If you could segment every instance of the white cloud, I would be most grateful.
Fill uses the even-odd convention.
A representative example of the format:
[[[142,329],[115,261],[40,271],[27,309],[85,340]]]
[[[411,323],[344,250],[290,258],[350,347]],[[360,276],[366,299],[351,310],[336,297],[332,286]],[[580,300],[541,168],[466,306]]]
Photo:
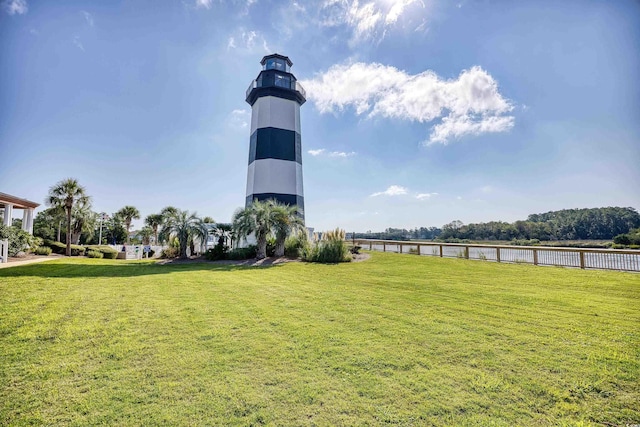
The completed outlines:
[[[404,187],[396,185],[391,185],[384,191],[371,194],[370,197],[375,197],[383,195],[386,196],[392,196],[405,195],[408,193],[408,189]]]
[[[234,49],[242,49],[248,52],[254,53],[258,51],[270,52],[266,39],[260,32],[253,30],[249,30],[239,29],[234,35],[230,35],[227,40],[227,50]]]
[[[485,133],[492,133],[503,132],[512,128],[514,124],[514,116],[472,116],[470,115],[456,116],[444,117],[441,123],[433,127],[427,145],[438,143],[447,144],[450,139],[454,138],[456,139],[468,134],[477,135]]]
[[[385,17],[385,24],[394,24],[402,14],[405,8],[411,4],[415,2],[415,0],[399,0],[401,1],[396,1],[388,12]]]
[[[204,8],[209,9],[211,6],[212,0],[196,0],[196,8]]]
[[[80,40],[79,36],[75,36],[73,40],[73,44],[78,48],[84,52],[85,50],[83,45],[81,41]]]
[[[350,157],[356,155],[356,152],[346,152],[336,151],[328,152],[327,153],[325,149],[318,149],[314,150],[308,150],[308,153],[315,157],[316,156],[318,156],[326,154],[330,157],[336,157],[345,158]]]
[[[349,107],[354,108],[357,115],[376,116],[414,121],[425,123],[442,118],[442,122],[432,127],[429,143],[438,143],[447,144],[453,138],[458,138],[465,135],[505,131],[513,127],[514,118],[505,114],[513,109],[512,104],[499,93],[497,82],[484,70],[478,66],[462,71],[456,79],[444,80],[430,70],[415,75],[411,75],[394,67],[375,63],[354,63],[352,64],[338,64],[319,74],[313,80],[301,81],[307,90],[308,99],[312,100],[321,113],[340,112]]]
[[[488,185],[487,186],[483,186],[480,190],[481,192],[486,193],[490,193],[494,190],[492,186]]]
[[[10,15],[19,14],[23,14],[27,13],[28,9],[28,5],[26,0],[6,0],[1,3],[2,8]]]
[[[352,33],[351,43],[370,40],[382,37],[388,27],[395,24],[408,6],[414,3],[423,3],[417,0],[375,0],[362,2],[358,0],[326,0],[321,4],[319,12],[321,25],[331,27],[347,25]]]
[[[228,119],[228,123],[231,127],[238,128],[247,128],[249,125],[251,114],[250,110],[244,109],[234,109],[230,114]]]
[[[434,193],[436,192],[432,193],[419,193],[415,195],[415,198],[419,200],[427,200],[431,198],[431,197],[438,196],[438,193]]]
[[[88,25],[92,27],[94,26],[94,21],[93,17],[89,12],[83,11],[82,12],[82,13]]]
[[[329,155],[331,157],[340,157],[344,158],[349,157],[356,155],[356,152],[345,152],[333,151],[335,152],[330,152]]]
[[[315,150],[308,150],[308,153],[313,156],[317,156],[322,154],[326,150],[322,149],[319,149]]]

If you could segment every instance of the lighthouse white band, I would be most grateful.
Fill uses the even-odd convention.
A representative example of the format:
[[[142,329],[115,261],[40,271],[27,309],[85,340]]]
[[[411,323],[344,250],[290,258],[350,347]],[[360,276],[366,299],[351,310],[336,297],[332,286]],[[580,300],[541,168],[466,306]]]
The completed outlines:
[[[248,195],[264,193],[277,193],[303,196],[303,188],[302,165],[296,162],[274,159],[263,159],[252,162],[248,167],[247,185],[246,194]]]
[[[294,131],[300,134],[300,105],[295,101],[280,98],[272,96],[259,97],[252,106],[251,135],[259,128],[272,127],[281,129]]]

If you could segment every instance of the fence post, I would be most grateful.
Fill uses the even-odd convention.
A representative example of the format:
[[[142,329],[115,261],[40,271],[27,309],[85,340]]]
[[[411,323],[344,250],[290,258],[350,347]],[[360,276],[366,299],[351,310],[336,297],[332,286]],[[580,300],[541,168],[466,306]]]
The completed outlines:
[[[439,245],[440,253],[440,257],[443,257],[443,245]]]
[[[465,246],[465,259],[469,259],[469,247],[467,246]]]
[[[585,269],[585,263],[584,252],[582,251],[579,252],[580,263],[580,267],[581,269]]]
[[[369,249],[371,252],[372,248],[372,243],[370,240],[369,245]]]
[[[498,246],[496,249],[496,260],[499,264],[501,262],[500,253],[500,249]]]
[[[538,265],[538,253],[537,249],[533,249],[533,259],[534,265]]]
[[[420,244],[419,244],[416,246],[417,250],[417,255],[421,255]]]
[[[387,243],[383,242],[383,252],[386,252],[386,244]]]
[[[399,249],[399,253],[402,254],[402,244],[400,244],[398,245]]]

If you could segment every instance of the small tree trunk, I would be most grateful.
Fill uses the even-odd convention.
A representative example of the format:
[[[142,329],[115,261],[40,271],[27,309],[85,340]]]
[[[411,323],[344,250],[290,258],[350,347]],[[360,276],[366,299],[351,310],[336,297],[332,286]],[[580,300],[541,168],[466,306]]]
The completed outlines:
[[[67,227],[66,248],[66,256],[71,256],[71,208],[67,208]]]
[[[276,242],[275,250],[274,255],[277,257],[282,257],[284,256],[285,248],[285,240],[278,239]]]
[[[184,241],[180,240],[179,239],[180,251],[180,258],[187,258],[187,242],[185,239]]]
[[[62,220],[59,220],[57,232],[57,241],[60,242],[61,240],[61,228]]]
[[[257,247],[256,258],[258,259],[262,259],[266,258],[266,246],[267,242],[266,240],[266,236],[262,236],[257,239]]]

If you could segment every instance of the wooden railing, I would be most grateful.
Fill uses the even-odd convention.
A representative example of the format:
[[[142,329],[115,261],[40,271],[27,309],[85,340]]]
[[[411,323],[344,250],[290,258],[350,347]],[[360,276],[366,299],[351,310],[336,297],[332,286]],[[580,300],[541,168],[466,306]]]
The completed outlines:
[[[493,245],[403,241],[367,239],[353,239],[348,241],[369,250],[379,250],[385,252],[410,253],[421,255],[444,257],[453,257],[500,262],[517,263],[526,263],[536,265],[561,266],[568,267],[630,271],[640,272],[640,250],[626,250],[528,246]]]

